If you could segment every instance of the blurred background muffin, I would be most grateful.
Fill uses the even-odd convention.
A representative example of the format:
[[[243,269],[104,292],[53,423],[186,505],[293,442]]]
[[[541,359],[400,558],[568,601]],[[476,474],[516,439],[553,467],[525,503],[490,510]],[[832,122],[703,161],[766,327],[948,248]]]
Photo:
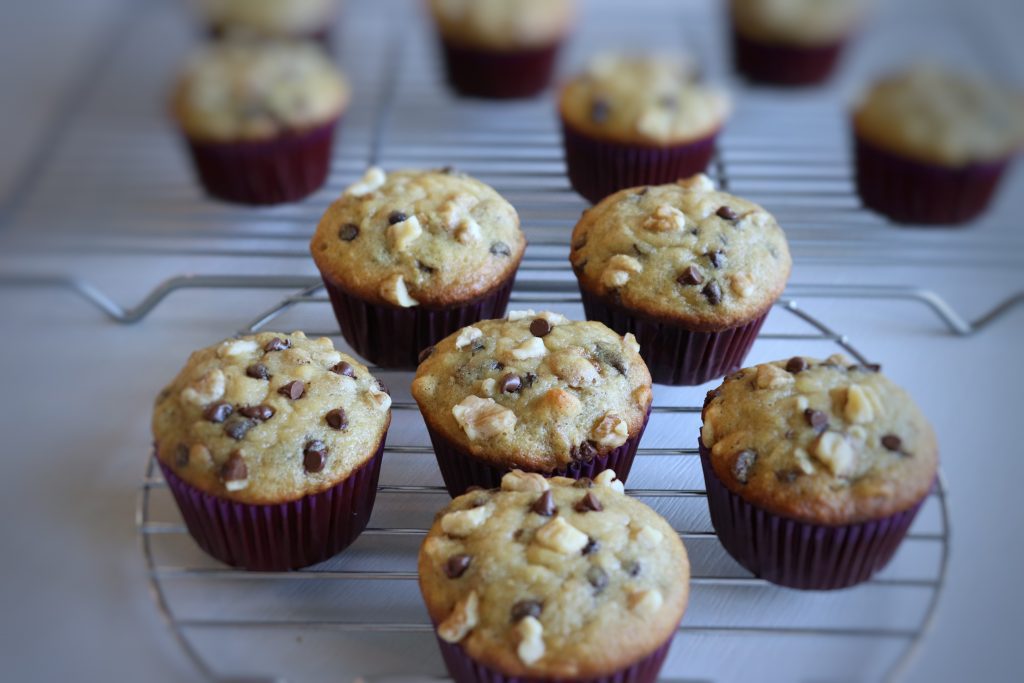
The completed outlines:
[[[340,0],[191,0],[196,12],[214,37],[272,39],[312,39],[328,42],[331,26],[339,11]]]

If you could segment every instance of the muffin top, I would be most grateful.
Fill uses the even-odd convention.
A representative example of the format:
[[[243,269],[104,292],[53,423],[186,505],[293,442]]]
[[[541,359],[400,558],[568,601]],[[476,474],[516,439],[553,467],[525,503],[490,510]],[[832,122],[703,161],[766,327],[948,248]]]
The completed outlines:
[[[568,82],[562,90],[560,102],[561,117],[574,129],[591,136],[636,144],[656,145],[679,144],[704,138],[719,131],[729,113],[730,107],[727,97],[717,90],[695,82],[695,66],[685,59],[668,57],[644,57],[607,54],[593,60],[586,71]]]
[[[452,501],[437,517],[421,548],[418,565],[421,589],[429,613],[442,640],[458,644],[473,659],[510,676],[583,679],[608,675],[645,657],[671,638],[686,608],[689,592],[689,563],[684,546],[671,526],[649,507],[623,494],[611,470],[603,471],[594,481],[544,477],[515,470],[505,475],[500,490],[470,492]]]
[[[556,313],[525,311],[511,311],[507,319],[483,321],[463,329],[438,343],[420,364],[411,390],[429,426],[477,457],[502,466],[514,466],[551,473],[577,460],[588,460],[617,448],[640,433],[652,400],[651,378],[632,334],[621,337],[599,322],[573,322]]]
[[[703,413],[702,442],[709,451],[714,471],[725,486],[751,503],[779,515],[811,523],[841,525],[882,518],[911,508],[930,491],[938,467],[937,444],[931,427],[908,395],[879,372],[877,366],[851,365],[847,358],[837,354],[824,361],[798,357],[745,369],[727,377],[722,386],[708,393]]]
[[[419,305],[441,307],[468,301],[483,295],[510,277],[516,271],[526,244],[515,209],[491,187],[466,175],[445,170],[404,170],[387,174],[375,167],[331,205],[322,218],[310,245],[313,257],[321,272],[348,292],[374,303],[406,307]]]
[[[202,17],[212,26],[225,31],[232,36],[239,35],[249,37],[292,37],[312,34],[326,27],[337,11],[339,0],[192,0]]]
[[[791,261],[785,236],[772,215],[757,205],[724,192],[718,192],[708,177],[700,175],[674,184],[626,189],[610,196],[585,213],[573,231],[570,260],[580,282],[587,291],[608,297],[612,302],[649,317],[685,323],[691,329],[703,331],[719,330],[754,319],[780,296],[790,273]]]
[[[870,89],[855,108],[854,125],[858,135],[877,146],[927,162],[953,166],[1000,159],[1018,151],[1024,143],[1024,95],[974,78],[923,65],[883,79]]]
[[[429,0],[430,9],[440,31],[445,39],[457,44],[491,50],[513,50],[545,47],[561,40],[569,31],[576,17],[577,0]]]
[[[736,29],[744,36],[765,42],[813,46],[830,43],[843,39],[860,23],[872,4],[872,0],[730,0],[730,9]]]
[[[375,455],[390,424],[390,395],[361,363],[335,350],[329,338],[310,340],[300,331],[288,335],[268,332],[229,340],[193,353],[179,375],[158,395],[152,425],[158,458],[186,482],[204,492],[241,503],[264,504],[285,502],[323,491],[341,481]]]
[[[321,48],[307,43],[260,43],[237,41],[213,43],[192,56],[178,80],[172,99],[173,112],[178,122],[190,137],[219,141],[266,139],[290,131],[300,131],[328,123],[342,113],[349,101],[349,88],[346,80]]]

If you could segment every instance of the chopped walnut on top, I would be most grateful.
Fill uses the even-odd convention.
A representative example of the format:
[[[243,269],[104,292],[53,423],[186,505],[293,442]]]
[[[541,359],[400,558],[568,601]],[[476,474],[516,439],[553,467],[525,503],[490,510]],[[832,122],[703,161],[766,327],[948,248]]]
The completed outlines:
[[[500,405],[490,398],[483,399],[471,395],[452,408],[452,413],[456,420],[471,440],[487,439],[513,430],[517,422],[517,418],[514,412]]]
[[[591,433],[591,438],[597,445],[602,446],[616,448],[625,443],[629,436],[628,425],[622,417],[612,412],[608,412],[598,420]]]
[[[479,600],[476,591],[471,591],[462,600],[458,601],[449,615],[438,627],[438,635],[448,643],[458,643],[469,634],[478,623],[478,606]]]
[[[388,226],[386,235],[389,249],[394,252],[406,251],[416,239],[422,236],[423,230],[418,218],[415,216],[411,216],[406,219]]]
[[[380,295],[388,302],[401,307],[406,308],[418,306],[419,302],[410,295],[402,275],[397,274],[391,276],[382,283],[380,289]]]
[[[663,204],[656,209],[653,214],[646,219],[642,227],[647,230],[655,232],[680,232],[686,229],[687,225],[687,219],[685,214],[680,210],[668,204]]]
[[[461,329],[458,334],[455,341],[455,347],[460,350],[469,346],[476,340],[483,337],[483,332],[478,328],[472,326],[468,326]]]
[[[360,180],[347,188],[343,194],[350,196],[361,197],[371,193],[383,186],[387,179],[386,173],[380,168],[375,166],[368,169]]]
[[[604,286],[610,289],[624,286],[629,280],[632,274],[637,274],[643,272],[643,266],[636,258],[622,254],[617,254],[610,258],[600,280]]]

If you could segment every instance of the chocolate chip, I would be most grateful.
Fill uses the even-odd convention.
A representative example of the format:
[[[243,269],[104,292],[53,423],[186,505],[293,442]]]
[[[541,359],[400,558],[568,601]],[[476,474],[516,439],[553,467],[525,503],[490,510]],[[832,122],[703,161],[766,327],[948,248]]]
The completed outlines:
[[[303,381],[299,380],[295,380],[281,387],[277,392],[292,400],[298,400],[304,395],[305,389],[305,385]]]
[[[321,472],[324,468],[328,452],[327,446],[321,440],[313,440],[306,444],[303,451],[303,464],[306,472],[313,473]]]
[[[178,468],[186,467],[189,463],[190,455],[190,449],[184,444],[178,444],[176,451],[175,463]]]
[[[551,491],[549,490],[543,493],[533,504],[531,507],[531,511],[539,515],[546,517],[550,517],[555,513],[556,509]]]
[[[515,603],[511,610],[511,618],[513,623],[517,622],[527,617],[540,618],[543,608],[543,604],[535,600],[524,600]]]
[[[246,370],[246,375],[249,377],[254,379],[267,380],[271,378],[268,368],[262,364],[258,363],[249,366]]]
[[[355,374],[354,367],[346,361],[341,361],[330,369],[333,373],[351,378],[355,378]]]
[[[571,454],[574,460],[589,461],[593,459],[598,453],[598,451],[590,441],[584,441],[571,449]]]
[[[518,393],[522,387],[522,381],[520,377],[514,374],[510,373],[503,376],[500,381],[500,386],[502,393]]]
[[[698,285],[703,283],[704,279],[699,270],[695,266],[691,265],[678,276],[677,281],[680,285]]]
[[[347,429],[348,425],[348,420],[346,412],[343,408],[337,408],[330,411],[325,415],[325,420],[330,427],[336,430],[343,431]]]
[[[803,358],[798,356],[790,359],[786,364],[785,369],[792,374],[797,374],[803,371],[807,368],[807,361]]]
[[[805,417],[808,423],[815,431],[820,432],[824,431],[829,426],[829,420],[827,414],[822,411],[809,408],[805,410]]]
[[[418,358],[418,362],[422,363],[432,355],[435,349],[435,346],[430,346],[420,351]]]
[[[586,556],[594,553],[600,550],[600,543],[595,539],[591,537],[588,537],[588,541],[586,545],[582,550],[582,555]]]
[[[266,352],[273,352],[282,351],[291,348],[291,341],[275,337],[266,344],[263,350]]]
[[[599,593],[608,585],[609,579],[607,572],[599,566],[594,565],[589,567],[586,573],[586,577],[588,581],[595,589]]]
[[[722,296],[722,292],[718,282],[713,281],[702,289],[702,293],[711,305],[716,305],[720,303]]]
[[[508,257],[511,256],[511,249],[507,244],[501,241],[496,241],[491,244],[489,250],[492,255]]]
[[[902,441],[900,437],[892,434],[889,434],[882,437],[881,443],[888,451],[899,452],[902,446]]]
[[[256,422],[250,419],[236,418],[229,421],[225,426],[224,431],[227,436],[237,441],[244,439],[247,434],[252,428],[256,426]]]
[[[574,510],[580,513],[584,513],[592,511],[597,512],[603,511],[603,506],[592,491],[588,491],[574,506]]]
[[[552,328],[550,322],[543,318],[537,318],[532,321],[530,325],[530,332],[536,337],[545,337],[551,332]]]
[[[408,216],[403,212],[395,210],[391,212],[388,217],[388,223],[392,225],[403,222],[408,220]]]
[[[246,480],[248,475],[247,466],[241,453],[235,452],[229,458],[220,469],[220,478],[225,482]]]
[[[538,377],[535,373],[530,372],[523,376],[522,381],[524,387],[529,388],[534,384]]]
[[[589,489],[593,487],[593,480],[588,477],[581,477],[574,482],[573,487],[578,488]]]
[[[339,239],[346,242],[350,242],[357,238],[360,232],[359,226],[350,223],[341,226],[338,233]]]
[[[239,413],[246,417],[260,422],[264,422],[272,418],[276,411],[271,407],[267,405],[258,405],[256,406],[246,406],[239,409]]]
[[[492,370],[498,371],[503,370],[505,366],[502,362],[498,361],[492,361],[490,366]]]
[[[716,215],[721,218],[728,221],[734,221],[738,218],[738,214],[731,208],[727,206],[722,206],[717,210]]]
[[[602,124],[606,123],[610,116],[611,105],[606,99],[600,98],[596,98],[591,102],[590,115],[591,121],[598,124]]]
[[[452,174],[455,170],[453,166],[448,165],[441,168],[438,172],[442,174],[448,175]]]
[[[445,575],[450,579],[456,579],[461,577],[470,566],[472,559],[471,555],[463,554],[450,556],[444,566]]]
[[[639,561],[633,560],[624,562],[622,566],[629,576],[634,577],[638,576],[641,571],[641,566]]]
[[[724,252],[720,251],[715,251],[706,253],[705,255],[709,260],[712,265],[715,269],[721,268],[724,262]]]
[[[233,413],[233,408],[230,403],[222,402],[218,402],[210,405],[204,410],[204,418],[209,421],[217,424],[222,423]]]
[[[743,484],[748,482],[750,471],[756,462],[757,456],[756,452],[749,450],[743,450],[737,457],[732,468],[732,472],[737,481]]]

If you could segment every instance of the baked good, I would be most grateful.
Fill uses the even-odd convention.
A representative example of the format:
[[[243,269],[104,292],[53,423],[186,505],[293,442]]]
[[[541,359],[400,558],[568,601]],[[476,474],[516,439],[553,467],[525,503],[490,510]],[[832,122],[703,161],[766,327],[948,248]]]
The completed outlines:
[[[421,548],[418,563],[420,587],[450,674],[457,683],[484,681],[503,683],[518,680],[654,681],[685,610],[689,593],[689,565],[685,547],[669,523],[641,502],[624,495],[612,472],[599,473],[595,480],[582,482],[560,477],[550,479],[514,470],[503,477],[500,489],[473,492],[456,499],[439,512]]]
[[[542,91],[549,83],[559,49],[575,23],[577,0],[430,0],[429,8],[438,32],[449,83],[458,94],[489,98],[512,98],[529,97]]]
[[[931,66],[919,66],[889,76],[872,85],[856,106],[853,115],[857,188],[865,205],[899,223],[922,224],[954,224],[968,222],[986,210],[1004,175],[1005,170],[1024,144],[1024,97],[1021,93],[975,78]]]
[[[623,338],[600,323],[570,321],[558,313],[526,311],[511,311],[507,319],[483,321],[457,331],[425,353],[412,385],[412,394],[422,413],[447,487],[452,496],[462,494],[469,486],[495,487],[505,472],[516,469],[575,478],[591,476],[610,468],[625,482],[648,417],[652,399],[650,376],[631,335]]]
[[[865,581],[888,563],[933,485],[938,467],[937,445],[933,431],[910,397],[871,365],[855,364],[839,354],[822,361],[799,356],[738,371],[709,393],[703,410],[700,446],[712,522],[725,548],[737,561],[758,576],[781,585],[809,589],[837,589]]]
[[[302,332],[284,334],[266,332],[224,341],[193,353],[180,373],[158,396],[152,422],[156,458],[193,538],[207,553],[228,564],[252,570],[294,570],[323,560],[343,550],[365,527],[373,505],[386,434],[390,423],[390,395],[363,365],[336,350],[328,338],[309,340]],[[290,528],[303,533],[284,533]]]
[[[492,188],[474,178],[451,170],[405,170],[388,173],[373,167],[326,210],[311,242],[311,252],[321,273],[344,336],[356,352],[376,364],[388,367],[415,367],[421,350],[467,324],[503,315],[526,244],[515,209]]]
[[[577,277],[587,318],[601,321],[621,334],[633,333],[656,383],[698,385],[739,368],[772,306],[784,290],[792,264],[784,234],[773,217],[760,206],[716,189],[707,176],[699,175],[678,183],[621,190],[584,213],[573,232],[570,260]]]
[[[218,38],[269,39],[313,39],[327,41],[331,24],[338,13],[340,2],[336,0],[192,0],[193,5],[214,36]]]
[[[186,64],[173,92],[172,114],[185,139],[201,183],[209,194],[223,200],[247,204],[273,204],[299,200],[319,188],[326,179],[335,129],[350,101],[348,82],[323,51],[314,44],[227,42],[209,45],[195,54]]]
[[[567,82],[561,92],[559,107],[568,175],[575,190],[593,203],[618,190],[634,186],[672,182],[704,171],[713,155],[716,139],[730,111],[729,99],[722,92],[695,81],[696,68],[683,58],[633,56],[607,54],[593,60],[584,72]]]

